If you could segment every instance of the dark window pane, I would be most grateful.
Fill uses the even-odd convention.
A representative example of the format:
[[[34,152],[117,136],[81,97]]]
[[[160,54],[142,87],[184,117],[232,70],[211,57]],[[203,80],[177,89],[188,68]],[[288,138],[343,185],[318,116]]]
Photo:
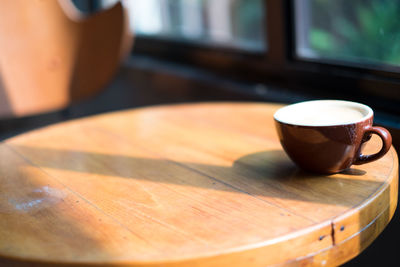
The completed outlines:
[[[361,64],[381,64],[400,65],[400,1],[394,0],[303,0],[294,0],[295,10],[296,32],[296,51],[298,56],[303,58],[335,60]]]
[[[131,16],[131,26],[137,35],[155,36],[177,40],[189,41],[211,45],[227,47],[233,47],[250,50],[265,50],[265,10],[263,0],[127,0],[122,2],[128,10]],[[103,5],[107,5],[114,2],[113,0],[102,0]]]

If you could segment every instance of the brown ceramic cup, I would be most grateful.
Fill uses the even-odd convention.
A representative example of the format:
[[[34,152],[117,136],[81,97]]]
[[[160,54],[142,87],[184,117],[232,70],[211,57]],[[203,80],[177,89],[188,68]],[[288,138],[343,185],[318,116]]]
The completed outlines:
[[[392,139],[390,134],[385,128],[372,126],[373,122],[373,112],[371,108],[365,105],[353,102],[336,100],[317,100],[303,102],[287,106],[280,109],[274,114],[275,125],[282,145],[288,156],[301,168],[312,172],[323,173],[335,173],[340,172],[348,168],[353,164],[358,165],[367,163],[377,160],[386,154],[391,146]],[[376,134],[382,139],[382,146],[378,153],[370,155],[363,155],[361,151],[364,143],[370,139],[371,134]]]

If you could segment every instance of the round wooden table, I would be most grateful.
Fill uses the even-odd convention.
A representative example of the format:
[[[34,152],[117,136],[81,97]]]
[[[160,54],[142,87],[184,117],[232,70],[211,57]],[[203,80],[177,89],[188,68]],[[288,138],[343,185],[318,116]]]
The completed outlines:
[[[393,148],[381,159],[369,164],[356,166],[343,173],[327,176],[309,174],[296,168],[282,150],[275,131],[272,115],[279,105],[257,103],[203,103],[153,107],[110,113],[62,123],[24,134],[0,143],[0,265],[109,264],[116,266],[199,266],[334,265],[340,264],[356,256],[377,237],[390,220],[396,208],[398,187],[398,158]],[[379,148],[381,142],[373,138],[366,148],[372,153]]]

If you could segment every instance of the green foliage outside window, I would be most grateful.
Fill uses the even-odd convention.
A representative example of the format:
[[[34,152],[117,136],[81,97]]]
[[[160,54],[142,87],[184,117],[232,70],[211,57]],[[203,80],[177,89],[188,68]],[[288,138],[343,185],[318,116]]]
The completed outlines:
[[[311,13],[311,19],[309,35],[309,47],[321,57],[337,58],[347,60],[357,59],[358,61],[363,60],[371,62],[380,61],[392,64],[400,64],[400,1],[396,0],[312,0],[310,3]]]

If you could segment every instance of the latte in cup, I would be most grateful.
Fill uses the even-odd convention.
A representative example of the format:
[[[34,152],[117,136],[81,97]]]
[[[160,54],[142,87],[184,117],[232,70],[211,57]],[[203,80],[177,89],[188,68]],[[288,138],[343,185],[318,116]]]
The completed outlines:
[[[282,122],[295,125],[314,126],[320,126],[335,125],[348,124],[360,121],[365,117],[372,114],[372,110],[367,106],[352,102],[333,100],[327,101],[312,101],[304,102],[288,106],[275,113],[275,119]]]

